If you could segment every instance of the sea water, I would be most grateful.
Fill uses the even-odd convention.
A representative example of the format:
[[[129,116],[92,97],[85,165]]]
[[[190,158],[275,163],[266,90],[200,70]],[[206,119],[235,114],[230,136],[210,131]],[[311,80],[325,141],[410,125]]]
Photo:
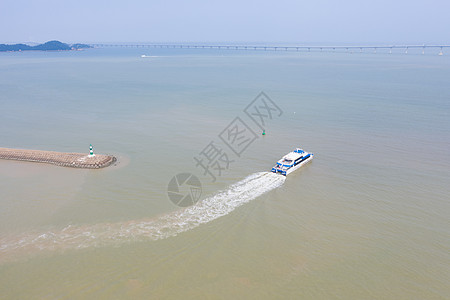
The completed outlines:
[[[0,294],[7,298],[197,298],[406,299],[445,299],[450,293],[450,226],[449,219],[450,153],[450,61],[447,55],[411,53],[367,53],[232,51],[222,50],[105,48],[65,52],[0,53],[0,147],[88,153],[91,143],[96,153],[113,154],[118,158],[117,164],[103,170],[86,170],[23,162],[0,161]],[[167,191],[170,180],[179,173],[194,174],[201,182],[200,202],[188,207],[179,207],[170,200]],[[314,161],[285,178],[268,172],[277,159],[298,146],[315,154]],[[244,111],[262,90],[279,109],[265,123],[266,134]],[[254,133],[254,139],[238,156],[222,138],[237,117]],[[211,142],[228,156],[229,166],[214,178],[196,162]]]

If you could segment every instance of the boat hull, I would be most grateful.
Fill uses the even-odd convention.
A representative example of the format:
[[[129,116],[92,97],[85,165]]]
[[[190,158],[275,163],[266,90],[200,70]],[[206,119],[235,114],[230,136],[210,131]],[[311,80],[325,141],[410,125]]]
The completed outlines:
[[[300,168],[311,161],[312,161],[313,157],[313,154],[311,154],[308,158],[297,165],[292,167],[287,170],[285,176],[291,173]]]

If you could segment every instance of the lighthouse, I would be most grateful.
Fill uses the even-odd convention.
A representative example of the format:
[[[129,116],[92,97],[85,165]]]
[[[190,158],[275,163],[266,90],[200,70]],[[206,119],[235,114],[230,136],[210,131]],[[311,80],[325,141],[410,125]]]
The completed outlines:
[[[94,151],[93,153],[93,148],[92,144],[90,144],[90,148],[89,157],[91,157],[95,156]]]

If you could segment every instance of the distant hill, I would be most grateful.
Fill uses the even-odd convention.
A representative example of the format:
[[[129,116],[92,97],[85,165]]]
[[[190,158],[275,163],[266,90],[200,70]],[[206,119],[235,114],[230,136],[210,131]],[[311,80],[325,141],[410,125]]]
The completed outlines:
[[[92,48],[92,46],[86,44],[76,43],[78,44],[73,44],[72,43],[71,48],[77,50],[79,49]]]
[[[0,51],[17,51],[28,50],[32,50],[32,47],[24,44],[16,44],[12,45],[0,44]]]
[[[27,51],[31,50],[44,51],[59,51],[76,50],[88,48],[92,48],[91,46],[84,44],[78,44],[80,43],[70,45],[59,41],[50,41],[45,43],[34,46],[30,46],[25,44],[16,44],[10,45],[4,44],[0,44],[0,51]]]
[[[32,47],[31,51],[32,50],[40,50],[44,51],[53,50],[71,50],[71,47],[67,44],[57,41],[51,41]]]

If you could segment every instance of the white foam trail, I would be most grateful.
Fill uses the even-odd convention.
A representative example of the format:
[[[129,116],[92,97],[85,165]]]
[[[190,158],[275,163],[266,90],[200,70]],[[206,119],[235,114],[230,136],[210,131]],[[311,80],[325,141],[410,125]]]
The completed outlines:
[[[94,225],[78,226],[70,226],[58,231],[50,231],[42,233],[29,233],[16,237],[0,238],[0,262],[11,260],[19,256],[41,251],[46,251],[84,248],[120,244],[133,241],[162,239],[170,237],[194,228],[228,214],[238,207],[277,187],[281,186],[285,181],[285,177],[277,174],[266,172],[259,172],[251,175],[232,185],[227,189],[203,200],[192,206],[151,219],[145,219],[114,223],[103,223]]]

